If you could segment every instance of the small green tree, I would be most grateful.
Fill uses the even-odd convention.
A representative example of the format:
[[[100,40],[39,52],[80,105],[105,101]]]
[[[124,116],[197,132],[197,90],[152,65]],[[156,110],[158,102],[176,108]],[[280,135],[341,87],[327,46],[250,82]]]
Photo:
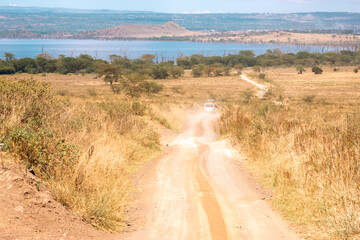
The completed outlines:
[[[318,66],[314,66],[312,69],[312,73],[313,72],[316,74],[322,74],[323,72],[323,70],[319,67]]]
[[[8,62],[15,60],[15,55],[13,53],[5,52],[4,55],[5,61]]]
[[[203,71],[204,67],[201,65],[194,65],[192,68],[192,73],[193,77],[198,78],[196,77],[201,77],[203,75]]]
[[[300,74],[301,74],[306,71],[304,67],[302,66],[297,66],[296,69],[299,75]]]
[[[125,91],[125,94],[130,96],[131,98],[140,97],[141,93],[143,90],[142,86],[145,78],[145,76],[137,73],[131,73],[124,76],[121,81],[120,84],[122,86],[122,90]]]

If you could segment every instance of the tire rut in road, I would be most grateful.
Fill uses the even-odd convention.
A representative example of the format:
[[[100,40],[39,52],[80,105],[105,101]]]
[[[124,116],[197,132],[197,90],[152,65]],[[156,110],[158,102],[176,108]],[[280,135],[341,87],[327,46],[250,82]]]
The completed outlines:
[[[204,163],[204,158],[210,149],[208,145],[201,144],[199,147],[199,156],[195,159],[193,161],[194,166],[195,170],[195,177],[197,184],[202,206],[207,216],[208,221],[210,229],[210,233],[213,240],[227,240],[228,238],[227,230],[223,215],[219,204],[217,200],[214,192],[205,175],[202,171],[200,166]]]

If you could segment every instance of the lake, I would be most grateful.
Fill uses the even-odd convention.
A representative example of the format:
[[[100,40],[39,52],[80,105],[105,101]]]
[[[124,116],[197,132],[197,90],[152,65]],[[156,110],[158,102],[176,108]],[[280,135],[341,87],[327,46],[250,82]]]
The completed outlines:
[[[68,56],[77,56],[80,54],[88,54],[95,58],[100,58],[108,61],[108,55],[115,54],[123,56],[126,54],[127,57],[133,59],[138,58],[144,54],[155,54],[159,61],[164,60],[175,60],[179,55],[188,56],[195,54],[202,54],[205,56],[222,56],[230,54],[234,54],[242,50],[250,50],[254,51],[256,55],[265,53],[267,49],[272,49],[279,48],[285,53],[294,53],[299,51],[322,52],[335,51],[336,49],[332,47],[306,46],[266,44],[225,43],[182,42],[158,41],[112,41],[90,40],[50,40],[46,39],[32,40],[14,40],[2,39],[0,42],[0,57],[3,57],[5,52],[14,53],[16,58],[35,57],[42,52],[46,52],[55,57],[61,54]]]

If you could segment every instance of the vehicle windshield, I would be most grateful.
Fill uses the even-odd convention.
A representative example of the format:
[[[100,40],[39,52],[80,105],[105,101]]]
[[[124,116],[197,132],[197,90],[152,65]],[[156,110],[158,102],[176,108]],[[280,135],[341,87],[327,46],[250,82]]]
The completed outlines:
[[[214,106],[214,104],[212,103],[209,103],[205,104],[205,107],[209,108],[213,108]]]

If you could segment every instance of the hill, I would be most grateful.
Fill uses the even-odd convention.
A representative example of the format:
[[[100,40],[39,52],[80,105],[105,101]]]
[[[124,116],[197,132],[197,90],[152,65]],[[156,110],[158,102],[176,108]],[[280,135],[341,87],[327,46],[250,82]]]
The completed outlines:
[[[200,32],[194,32],[186,29],[182,27],[174,22],[168,22],[163,25],[121,25],[113,27],[98,30],[79,34],[75,37],[89,38],[102,39],[131,38],[147,38],[158,37],[187,36],[200,35]]]

